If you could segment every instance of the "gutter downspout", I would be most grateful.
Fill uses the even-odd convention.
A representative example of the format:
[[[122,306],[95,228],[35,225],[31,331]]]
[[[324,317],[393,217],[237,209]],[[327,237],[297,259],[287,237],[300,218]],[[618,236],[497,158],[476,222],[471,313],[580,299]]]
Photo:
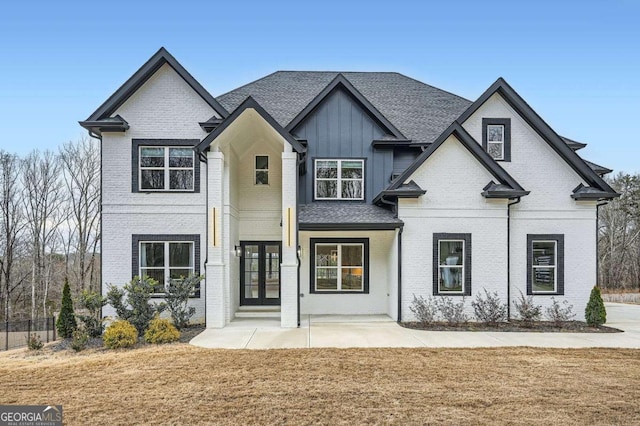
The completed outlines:
[[[510,221],[511,223],[510,206],[520,203],[522,197],[517,197],[516,201],[508,203],[507,208],[507,321],[511,321],[511,280],[510,273],[511,267],[510,263],[511,259],[510,253],[511,249],[510,246]]]
[[[600,268],[599,247],[599,207],[609,204],[609,201],[605,201],[596,204],[596,283],[596,287],[600,288]]]
[[[301,322],[300,294],[300,280],[301,260],[298,248],[300,247],[299,236],[299,187],[298,189],[300,178],[299,169],[301,164],[304,164],[300,160],[297,162],[296,179],[296,244],[296,248],[295,246],[297,261],[297,325],[299,329]]]

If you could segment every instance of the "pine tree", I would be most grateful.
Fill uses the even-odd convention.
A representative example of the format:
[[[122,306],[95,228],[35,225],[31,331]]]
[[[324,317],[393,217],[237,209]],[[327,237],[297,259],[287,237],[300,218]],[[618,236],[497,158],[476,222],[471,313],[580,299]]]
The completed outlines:
[[[70,338],[77,327],[70,290],[68,279],[65,278],[65,281],[63,291],[61,311],[60,312],[59,317],[56,323],[56,327],[61,338]]]
[[[589,300],[585,310],[585,318],[587,323],[592,326],[598,327],[606,322],[606,311],[599,287],[594,287],[591,292]]]

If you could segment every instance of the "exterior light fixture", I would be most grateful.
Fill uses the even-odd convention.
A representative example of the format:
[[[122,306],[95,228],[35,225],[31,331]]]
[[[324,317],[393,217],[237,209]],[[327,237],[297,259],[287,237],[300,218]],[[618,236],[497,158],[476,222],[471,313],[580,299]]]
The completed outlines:
[[[238,257],[242,257],[242,247],[239,245],[235,245],[235,256]]]

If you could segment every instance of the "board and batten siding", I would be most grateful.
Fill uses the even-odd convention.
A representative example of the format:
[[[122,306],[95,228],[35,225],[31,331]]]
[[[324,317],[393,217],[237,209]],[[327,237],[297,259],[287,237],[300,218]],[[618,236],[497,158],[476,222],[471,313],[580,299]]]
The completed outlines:
[[[380,191],[388,186],[389,178],[393,169],[393,150],[375,150],[371,145],[372,141],[385,135],[384,129],[374,121],[368,113],[349,95],[341,89],[337,89],[332,93],[304,120],[291,131],[295,138],[308,140],[307,173],[299,178],[300,203],[311,203],[314,199],[313,185],[314,181],[314,158],[365,158],[365,201],[370,202]]]

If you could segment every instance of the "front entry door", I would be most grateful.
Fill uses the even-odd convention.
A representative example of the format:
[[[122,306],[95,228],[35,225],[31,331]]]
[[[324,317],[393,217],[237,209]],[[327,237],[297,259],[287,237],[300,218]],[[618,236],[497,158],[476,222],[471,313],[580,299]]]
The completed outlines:
[[[242,254],[240,265],[241,305],[280,305],[280,272],[281,242],[247,241],[241,242]]]

